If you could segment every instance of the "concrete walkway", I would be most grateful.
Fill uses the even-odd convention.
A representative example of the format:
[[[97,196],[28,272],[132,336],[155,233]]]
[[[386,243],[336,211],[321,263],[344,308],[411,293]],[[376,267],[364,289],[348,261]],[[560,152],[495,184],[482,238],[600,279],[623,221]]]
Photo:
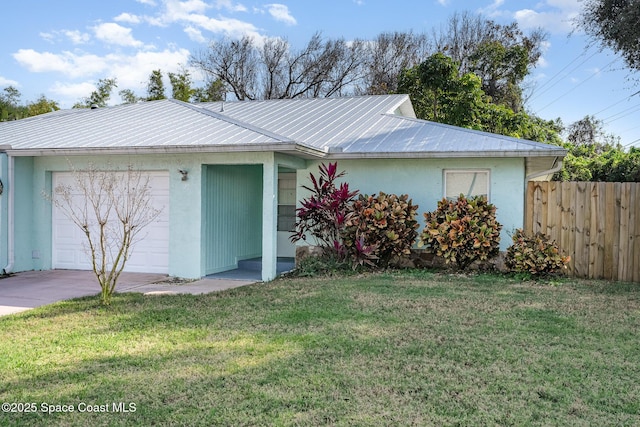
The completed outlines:
[[[66,270],[51,270],[49,271],[34,271],[18,273],[12,276],[0,279],[0,316],[19,312],[63,300],[99,294],[100,288],[92,271]],[[211,279],[207,278],[189,282],[175,281],[163,274],[139,273],[121,273],[116,289],[117,292],[138,292],[146,295],[163,294],[202,294],[229,289],[254,283],[257,281],[222,279]]]

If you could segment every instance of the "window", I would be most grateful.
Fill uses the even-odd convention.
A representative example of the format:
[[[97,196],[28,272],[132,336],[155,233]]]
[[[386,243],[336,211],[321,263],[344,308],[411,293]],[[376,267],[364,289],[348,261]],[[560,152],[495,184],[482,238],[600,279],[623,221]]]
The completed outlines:
[[[444,170],[444,187],[445,197],[450,200],[455,199],[462,193],[465,197],[484,196],[489,199],[490,195],[489,191],[490,175],[489,170]]]
[[[295,229],[296,215],[296,173],[279,173],[278,180],[278,209],[277,230],[287,232],[291,231]]]

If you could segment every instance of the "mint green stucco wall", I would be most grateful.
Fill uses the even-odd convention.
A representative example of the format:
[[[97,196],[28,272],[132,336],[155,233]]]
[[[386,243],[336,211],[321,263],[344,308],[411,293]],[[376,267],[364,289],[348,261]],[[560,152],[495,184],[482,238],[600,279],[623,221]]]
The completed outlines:
[[[261,224],[251,229],[250,234],[260,234],[247,254],[259,253],[263,258],[262,280],[272,280],[275,276],[277,245],[277,170],[284,168],[297,170],[298,188],[298,200],[306,196],[299,186],[307,184],[309,172],[316,174],[320,163],[280,154],[243,152],[211,154],[206,153],[103,156],[75,156],[70,158],[75,168],[84,168],[91,162],[101,167],[116,166],[124,170],[130,163],[137,169],[155,171],[169,171],[169,275],[187,278],[200,278],[206,274],[209,247],[204,235],[207,209],[203,204],[203,191],[206,187],[206,174],[210,165],[254,165],[245,171],[251,171],[253,183],[262,181],[261,219],[257,214],[250,220]],[[400,194],[408,193],[419,206],[419,217],[422,222],[422,213],[434,209],[443,195],[443,169],[491,169],[491,200],[497,207],[498,220],[504,225],[501,248],[506,249],[510,241],[507,233],[522,225],[524,212],[524,159],[491,159],[468,159],[338,160],[338,168],[347,172],[345,178],[353,188],[369,194],[381,191]],[[51,204],[42,196],[43,192],[51,193],[52,172],[71,170],[66,157],[15,157],[14,202],[14,271],[43,270],[52,268],[52,243]],[[0,261],[6,262],[6,200],[3,195],[0,200]],[[6,159],[0,158],[0,178],[6,175]],[[178,169],[188,170],[188,179],[184,182]],[[232,239],[232,233],[226,233],[225,239]],[[257,194],[252,190],[251,199]],[[258,252],[258,241],[262,245]],[[6,187],[12,183],[5,182]]]
[[[206,165],[203,193],[204,223],[202,240],[204,245],[205,275],[237,268],[237,261],[262,256],[262,216],[263,212],[262,201],[262,177],[263,173],[261,165]]]
[[[34,165],[33,158],[14,158],[13,196],[15,206],[20,208],[14,212],[14,255],[14,271],[40,269],[38,263],[33,259],[33,255],[39,256],[34,243],[38,229],[42,227],[47,220],[46,218],[40,218],[36,220],[38,211],[42,211],[45,202],[35,184],[33,175]],[[50,228],[50,214],[49,216],[49,230]],[[49,243],[51,234],[49,234]]]
[[[0,180],[3,186],[3,191],[0,195],[0,272],[9,264],[8,243],[8,236],[9,230],[8,226],[9,216],[9,212],[8,208],[9,204],[9,186],[10,182],[9,175],[9,160],[6,153],[0,153]]]
[[[205,247],[202,243],[203,225],[203,208],[202,203],[203,171],[206,165],[267,165],[269,171],[277,170],[276,161],[288,166],[303,166],[305,162],[285,156],[276,156],[272,153],[222,153],[218,154],[196,153],[194,154],[98,156],[75,156],[67,158],[62,156],[33,157],[15,157],[15,218],[14,271],[43,270],[52,268],[52,239],[51,204],[43,197],[42,192],[51,193],[51,178],[53,172],[70,170],[69,159],[75,168],[85,168],[91,163],[104,167],[125,169],[130,163],[137,169],[155,171],[169,171],[170,180],[169,185],[170,194],[169,211],[169,275],[187,278],[199,278],[205,275],[203,256]],[[271,201],[277,189],[271,181],[262,196],[263,200]],[[268,241],[275,241],[276,229],[260,228],[261,236],[260,241],[265,241],[264,236],[274,234]],[[188,170],[188,179],[184,182],[178,169]],[[263,249],[262,257],[272,258],[275,266],[275,253],[265,253]],[[275,269],[273,273],[263,275],[263,279],[269,280],[275,277]],[[275,223],[275,219],[268,215],[267,221]],[[276,210],[271,206],[269,212]]]
[[[504,226],[501,235],[501,250],[505,250],[511,243],[508,233],[523,226],[524,210],[524,160],[516,158],[500,158],[478,159],[398,159],[380,160],[376,159],[338,160],[338,171],[347,171],[343,180],[349,183],[351,189],[357,189],[364,194],[374,194],[380,191],[387,193],[408,194],[419,207],[418,214],[420,228],[424,228],[423,213],[436,209],[438,201],[442,199],[444,194],[443,183],[443,169],[490,169],[490,200],[497,208],[498,221]],[[299,186],[308,184],[309,173],[313,173],[317,176],[319,161],[309,162],[307,169],[298,171],[298,200],[307,195]]]

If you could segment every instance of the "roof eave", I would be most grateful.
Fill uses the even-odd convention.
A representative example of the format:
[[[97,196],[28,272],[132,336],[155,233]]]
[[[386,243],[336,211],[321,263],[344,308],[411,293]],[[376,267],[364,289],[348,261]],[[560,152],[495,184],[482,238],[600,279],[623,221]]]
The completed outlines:
[[[10,155],[16,157],[62,156],[73,156],[105,154],[110,155],[133,154],[181,154],[204,153],[250,152],[297,152],[297,144],[290,142],[284,143],[258,144],[226,145],[208,145],[186,146],[120,147],[103,147],[69,148],[33,149],[10,149],[5,151]]]
[[[539,157],[554,157],[563,158],[567,154],[566,150],[556,150],[514,151],[471,151],[449,152],[431,152],[427,151],[423,152],[349,152],[329,151],[325,153],[324,157],[331,159],[380,158],[393,158],[400,159],[409,158],[413,159],[418,158],[516,158]]]

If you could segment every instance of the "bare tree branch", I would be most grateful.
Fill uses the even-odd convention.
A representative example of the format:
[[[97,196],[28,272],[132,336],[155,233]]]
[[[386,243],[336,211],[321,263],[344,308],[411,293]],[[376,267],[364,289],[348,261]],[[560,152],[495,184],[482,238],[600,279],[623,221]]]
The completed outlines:
[[[92,269],[101,287],[102,304],[109,305],[117,283],[136,242],[142,237],[140,233],[144,228],[157,219],[162,211],[153,207],[149,177],[130,165],[126,171],[119,171],[113,168],[99,169],[94,164],[85,169],[76,169],[70,164],[74,180],[73,185],[63,184],[57,185],[52,195],[45,196],[86,235],[85,249],[92,262]]]
[[[341,95],[353,90],[363,76],[365,57],[364,43],[360,41],[347,42],[343,39],[333,40],[324,40],[320,33],[315,33],[304,48],[296,52],[292,51],[288,42],[279,38],[266,39],[261,47],[251,38],[245,37],[240,40],[224,40],[212,43],[207,50],[191,58],[191,63],[213,78],[222,80],[237,100],[268,99],[288,99],[302,97],[325,97]]]

